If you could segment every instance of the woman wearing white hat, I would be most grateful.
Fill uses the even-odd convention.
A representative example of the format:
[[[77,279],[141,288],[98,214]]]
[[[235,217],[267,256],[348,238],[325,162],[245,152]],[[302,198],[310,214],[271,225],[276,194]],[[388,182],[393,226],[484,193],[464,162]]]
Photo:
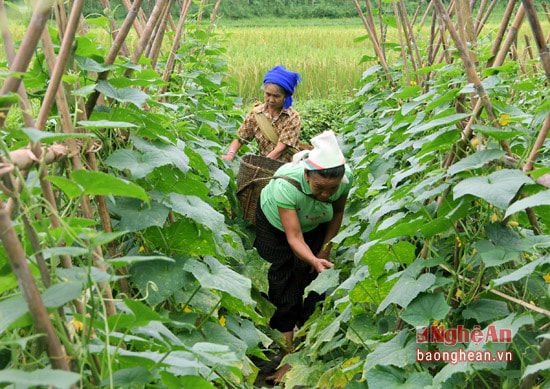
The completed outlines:
[[[304,323],[313,312],[316,304],[323,297],[313,292],[303,301],[304,289],[315,279],[317,274],[333,266],[329,259],[331,247],[330,241],[337,234],[342,222],[345,204],[349,192],[351,188],[353,176],[338,145],[335,135],[332,131],[326,131],[310,140],[314,150],[301,152],[295,155],[294,162],[286,164],[276,171],[274,177],[262,191],[256,217],[256,238],[254,244],[260,255],[271,264],[268,274],[269,286],[268,298],[276,307],[276,311],[270,321],[270,326],[284,333],[290,349],[292,343],[294,327]],[[279,382],[290,366],[285,365],[267,379]]]

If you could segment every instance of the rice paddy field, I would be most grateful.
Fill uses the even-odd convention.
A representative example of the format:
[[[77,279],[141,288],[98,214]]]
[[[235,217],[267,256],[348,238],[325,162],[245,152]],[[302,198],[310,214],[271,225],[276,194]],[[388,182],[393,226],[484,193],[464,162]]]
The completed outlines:
[[[319,19],[296,20],[282,19],[252,19],[244,21],[235,21],[219,20],[216,32],[227,35],[224,44],[230,74],[237,80],[236,91],[244,100],[258,98],[262,98],[261,86],[265,72],[275,65],[280,64],[301,74],[302,82],[295,94],[295,100],[325,99],[344,98],[353,95],[364,72],[376,63],[375,54],[365,28],[358,18],[329,20]],[[390,66],[399,62],[401,58],[399,33],[395,27],[389,27],[386,32],[386,42],[391,43],[386,49],[386,60]],[[496,12],[487,23],[477,43],[489,52],[502,20]],[[526,39],[531,38],[532,51],[538,61],[538,54],[528,22],[524,21],[519,31],[517,42],[519,55],[524,57]],[[425,48],[430,36],[429,21],[421,27],[415,26],[415,33],[419,47]],[[541,20],[545,32],[549,29],[548,20]]]
[[[348,20],[268,21],[228,24],[221,24],[216,31],[227,36],[225,43],[229,72],[237,81],[237,94],[245,99],[262,98],[261,86],[265,72],[274,66],[280,64],[291,70],[298,72],[302,77],[302,81],[295,93],[295,100],[314,99],[339,98],[351,95],[356,87],[364,71],[375,62],[362,63],[362,58],[367,55],[373,56],[369,40],[355,40],[367,34],[358,17],[357,20]]]

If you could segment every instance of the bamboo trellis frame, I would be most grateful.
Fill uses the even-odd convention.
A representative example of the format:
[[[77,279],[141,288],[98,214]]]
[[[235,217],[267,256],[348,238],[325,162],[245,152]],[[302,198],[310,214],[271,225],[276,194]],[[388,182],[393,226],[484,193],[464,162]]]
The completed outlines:
[[[31,273],[10,217],[17,206],[16,194],[21,188],[18,180],[30,169],[38,169],[45,202],[50,210],[48,214],[53,226],[59,225],[53,190],[47,181],[43,179],[51,164],[69,162],[74,170],[85,166],[93,170],[99,170],[93,148],[84,148],[72,140],[65,143],[47,147],[37,142],[3,157],[0,166],[3,194],[13,194],[6,205],[0,199],[0,237],[5,246],[13,269],[38,329],[49,335],[45,338],[49,358],[55,368],[68,370],[65,356],[48,318],[35,281]],[[447,9],[441,0],[430,0],[419,22],[422,27],[431,14],[430,52],[426,60],[419,54],[413,27],[420,16],[421,1],[412,19],[407,13],[403,0],[393,0],[394,13],[403,37],[403,58],[408,66],[404,71],[412,73],[421,68],[439,62],[453,62],[448,50],[453,43],[458,50],[469,81],[474,84],[479,96],[470,107],[472,114],[469,122],[460,123],[464,138],[450,151],[444,166],[448,167],[461,157],[473,134],[472,127],[483,109],[498,128],[490,101],[476,72],[477,60],[467,46],[473,48],[498,0],[482,0],[474,20],[468,0],[451,1]],[[69,53],[78,29],[86,29],[81,10],[85,0],[73,0],[68,18],[63,0],[43,0],[33,13],[23,40],[16,54],[8,29],[3,0],[0,0],[0,28],[11,71],[24,73],[28,68],[40,39],[50,67],[51,80],[39,114],[36,120],[29,115],[30,108],[21,77],[8,77],[0,90],[0,96],[18,92],[26,126],[44,130],[53,104],[57,103],[62,119],[60,128],[67,133],[81,132],[80,128],[73,128],[66,97],[60,82],[66,68],[70,68]],[[173,21],[170,10],[174,0],[156,0],[150,16],[144,13],[141,0],[122,0],[128,12],[120,28],[111,20],[113,43],[105,60],[106,65],[113,64],[120,55],[135,63],[144,55],[151,60],[151,66],[155,67],[161,51],[165,32],[171,28],[175,33],[163,74],[163,80],[167,82],[174,71],[174,58],[181,42],[191,0],[179,0],[180,12],[177,27]],[[492,67],[502,65],[513,48],[518,32],[525,18],[529,21],[541,60],[540,64],[550,82],[550,55],[548,49],[549,33],[545,38],[532,0],[522,0],[514,13],[519,0],[508,0],[506,11],[492,49],[492,58],[485,66]],[[367,31],[380,64],[389,78],[390,73],[385,50],[386,32],[380,15],[378,31],[371,0],[365,0],[366,12],[362,12],[359,0],[352,0]],[[99,195],[96,210],[85,196],[80,204],[83,216],[89,218],[99,217],[105,232],[113,231],[104,198]],[[548,134],[550,119],[548,115],[530,152],[527,162],[521,167],[526,173],[530,172]],[[53,13],[63,41],[58,56],[54,53],[46,26]],[[100,100],[100,92],[94,92],[80,109],[79,120],[87,119]],[[102,285],[110,314],[115,312],[109,285]],[[132,53],[126,42],[132,27],[138,38],[137,46]],[[4,126],[11,106],[7,103],[0,107],[0,127]],[[48,269],[40,265],[43,285],[49,286]],[[99,246],[94,251],[97,266],[101,266],[103,255]],[[214,23],[221,1],[216,0],[209,26]],[[108,80],[109,70],[96,75],[96,81]],[[197,23],[202,22],[202,10],[208,0],[202,0]],[[534,231],[539,230],[535,220],[527,209]],[[71,267],[70,257],[62,259],[62,266]],[[415,81],[419,84],[428,80],[429,74],[423,80],[416,74]],[[512,157],[506,141],[500,145]],[[100,0],[106,9],[110,3],[106,0]],[[110,248],[109,256],[116,255],[114,248]],[[527,377],[523,384],[527,385],[533,377]],[[550,15],[543,4],[546,16],[550,21]],[[455,24],[450,19],[454,16],[458,17]],[[130,76],[132,71],[130,67],[125,75]]]
[[[447,9],[441,0],[431,0],[421,21],[422,26],[432,8],[432,25],[430,39],[431,47],[426,64],[420,63],[421,59],[409,45],[409,51],[403,51],[404,63],[410,63],[414,71],[417,67],[432,65],[436,58],[436,53],[443,48],[439,61],[449,63],[454,60],[448,53],[451,40],[459,53],[469,82],[473,84],[479,98],[472,99],[471,116],[467,123],[459,123],[464,136],[450,151],[443,167],[448,168],[460,158],[470,144],[470,140],[474,135],[472,125],[478,120],[482,110],[486,112],[493,126],[500,128],[499,122],[495,117],[491,103],[476,70],[479,65],[472,51],[467,48],[475,48],[476,41],[496,4],[494,0],[490,4],[485,0],[481,2],[475,24],[471,25],[471,4],[466,0],[451,1]],[[522,0],[517,9],[515,17],[511,19],[518,0],[508,0],[504,17],[491,51],[492,56],[486,66],[495,67],[503,64],[508,54],[515,51],[515,44],[518,32],[526,16],[530,23],[532,32],[536,42],[540,58],[540,64],[550,83],[550,56],[548,45],[550,34],[545,38],[532,0]],[[354,0],[356,6],[382,67],[387,72],[387,60],[384,56],[383,42],[379,41],[379,32],[383,37],[383,30],[376,31],[370,0],[366,0],[366,15],[361,11],[358,1]],[[507,143],[501,142],[502,149],[506,152],[508,160],[528,174],[532,169],[549,131],[550,125],[550,113],[546,118],[531,149],[527,160],[521,168],[519,161],[515,160]],[[538,312],[539,308],[498,291],[483,287],[486,289],[513,303],[520,304],[528,309]],[[550,352],[550,339],[544,339],[539,349],[539,358],[532,363],[543,361]],[[532,209],[527,208],[526,213],[536,234],[540,230],[536,216]],[[393,4],[399,17],[403,29],[407,32],[407,21],[398,5],[401,0],[393,0]],[[536,378],[536,373],[525,377],[520,388],[525,389],[532,387]],[[548,174],[536,181],[548,188]],[[550,16],[544,3],[545,16],[550,20]],[[458,21],[453,25],[452,18],[455,13]],[[422,251],[422,256],[427,253],[427,244]],[[407,36],[407,43],[412,40],[411,36]],[[442,203],[443,197],[439,197],[438,204]],[[536,72],[541,67],[535,66]],[[417,12],[412,20],[416,20]],[[403,70],[407,75],[408,69]]]
[[[48,181],[44,179],[51,164],[70,160],[72,168],[77,170],[86,167],[98,170],[93,148],[84,149],[75,142],[68,140],[65,145],[57,144],[48,147],[36,142],[23,149],[17,150],[1,158],[0,173],[2,193],[11,197],[7,205],[0,201],[0,237],[5,247],[9,260],[38,331],[45,334],[44,340],[47,353],[54,368],[69,371],[68,360],[52,325],[18,237],[12,224],[11,215],[18,204],[16,191],[21,190],[17,177],[34,168],[38,168],[45,203],[53,227],[60,226],[53,191]],[[33,14],[28,28],[19,50],[15,53],[8,26],[3,0],[0,0],[0,20],[2,24],[2,38],[12,72],[26,72],[40,39],[50,69],[51,79],[36,121],[28,114],[30,107],[21,78],[11,76],[4,81],[0,94],[19,93],[26,126],[44,130],[52,107],[55,101],[60,112],[62,131],[68,133],[81,132],[73,127],[65,93],[61,85],[61,78],[66,68],[70,68],[69,53],[78,29],[84,29],[82,14],[82,8],[85,0],[74,0],[70,8],[71,16],[67,18],[63,2],[50,0],[39,2]],[[152,14],[146,19],[141,8],[142,0],[136,0],[131,4],[125,0],[128,12],[122,27],[113,35],[114,41],[104,63],[112,64],[119,55],[129,55],[125,42],[132,25],[140,39],[132,58],[135,63],[144,53],[155,62],[159,55],[164,34],[167,28],[173,25],[169,10],[173,0],[157,0]],[[88,198],[84,196],[80,205],[82,213],[86,218],[94,218],[97,213],[106,232],[112,231],[109,214],[103,196],[96,197],[98,207],[94,210]],[[53,12],[63,41],[59,53],[55,55],[46,25]],[[94,93],[89,98],[85,106],[80,110],[79,119],[87,118],[99,100],[99,93]],[[113,297],[108,284],[103,284],[102,289],[105,294],[105,303],[109,316],[115,312]],[[37,259],[43,285],[50,286],[49,270],[39,254]],[[96,266],[105,267],[101,247],[94,247],[94,262]],[[0,107],[0,126],[4,127],[6,117],[10,109],[10,102]],[[28,231],[35,251],[40,252],[38,240],[29,226]],[[62,256],[61,266],[68,268],[72,266],[70,257]],[[185,13],[180,14],[180,21],[183,26],[191,0],[186,0]],[[106,71],[97,76],[98,80],[106,80],[110,74]],[[108,6],[108,1],[101,1],[104,7]],[[82,310],[75,301],[77,312]],[[164,12],[162,25],[158,22]],[[113,31],[117,30],[112,20]],[[154,32],[156,39],[150,39]]]

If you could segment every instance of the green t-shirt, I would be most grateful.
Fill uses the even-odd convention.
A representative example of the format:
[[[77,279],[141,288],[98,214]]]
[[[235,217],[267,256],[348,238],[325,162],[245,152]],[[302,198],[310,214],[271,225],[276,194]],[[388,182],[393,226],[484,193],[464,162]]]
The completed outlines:
[[[262,191],[260,197],[260,204],[261,208],[269,222],[279,230],[284,231],[280,218],[278,207],[289,209],[296,209],[300,224],[303,232],[307,232],[312,230],[320,224],[331,220],[333,216],[333,208],[331,203],[320,201],[308,196],[312,194],[310,187],[305,178],[304,170],[306,166],[302,163],[296,164],[289,163],[282,166],[275,172],[274,176],[286,176],[295,180],[302,186],[302,192],[290,183],[283,179],[272,179]],[[348,179],[349,183],[341,183],[336,193],[331,196],[329,200],[334,201],[350,191],[352,185],[353,175],[350,168],[346,165],[346,169],[345,173]]]

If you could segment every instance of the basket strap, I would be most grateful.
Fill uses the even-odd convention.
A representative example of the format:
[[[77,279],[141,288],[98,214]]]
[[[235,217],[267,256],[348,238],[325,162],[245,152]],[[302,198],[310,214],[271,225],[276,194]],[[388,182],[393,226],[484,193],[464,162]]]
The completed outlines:
[[[262,178],[254,178],[244,184],[239,188],[237,190],[237,194],[249,187],[249,186],[258,182],[267,181],[271,180],[274,177],[266,177]]]

